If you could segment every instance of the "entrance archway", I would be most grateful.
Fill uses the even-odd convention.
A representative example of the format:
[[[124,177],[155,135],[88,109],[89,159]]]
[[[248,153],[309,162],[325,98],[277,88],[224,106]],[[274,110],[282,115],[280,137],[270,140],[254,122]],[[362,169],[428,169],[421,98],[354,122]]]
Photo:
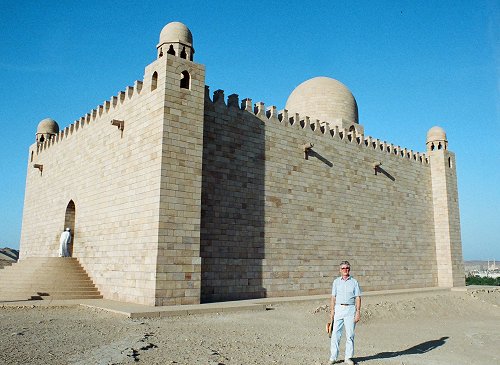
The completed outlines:
[[[73,256],[73,251],[75,239],[75,211],[76,213],[74,201],[72,200],[71,199],[67,206],[65,214],[65,218],[64,227],[63,229],[69,228],[71,229],[72,239],[72,243],[68,249],[69,249],[70,256]]]

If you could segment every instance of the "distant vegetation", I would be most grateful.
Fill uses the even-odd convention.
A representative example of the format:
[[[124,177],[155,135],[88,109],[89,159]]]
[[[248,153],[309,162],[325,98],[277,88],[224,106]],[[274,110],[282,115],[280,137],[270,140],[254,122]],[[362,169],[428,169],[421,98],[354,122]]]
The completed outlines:
[[[485,285],[496,286],[500,286],[500,277],[494,278],[489,277],[471,276],[467,276],[466,279],[466,285]]]

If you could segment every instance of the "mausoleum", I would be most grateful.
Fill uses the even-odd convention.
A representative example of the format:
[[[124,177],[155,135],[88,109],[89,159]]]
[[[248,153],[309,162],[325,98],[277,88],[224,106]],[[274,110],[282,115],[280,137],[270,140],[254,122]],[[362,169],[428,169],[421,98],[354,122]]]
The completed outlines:
[[[194,37],[185,25],[174,21],[163,28],[156,49],[156,59],[145,67],[143,78],[68,125],[48,118],[41,121],[29,150],[20,257],[58,257],[59,234],[68,226],[73,232],[72,256],[82,265],[104,298],[150,305],[169,305],[268,297],[328,294],[340,260],[348,259],[365,291],[391,289],[464,286],[464,273],[462,259],[455,156],[449,149],[445,130],[430,125],[425,146],[422,138],[422,151],[415,151],[364,133],[370,129],[370,121],[361,118],[355,97],[344,84],[330,77],[315,77],[295,87],[282,109],[233,94],[226,97],[221,89],[211,92],[205,82],[205,67],[195,61]]]

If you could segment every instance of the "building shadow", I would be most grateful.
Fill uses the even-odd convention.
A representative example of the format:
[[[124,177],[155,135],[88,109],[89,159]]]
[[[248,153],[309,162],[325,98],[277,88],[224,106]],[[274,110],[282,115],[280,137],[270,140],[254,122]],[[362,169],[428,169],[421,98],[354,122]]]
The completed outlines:
[[[311,150],[308,154],[309,156],[314,157],[321,161],[325,164],[330,167],[333,167],[333,163],[315,151],[313,150]]]
[[[264,220],[265,139],[265,123],[252,113],[222,104],[209,101],[205,105],[202,181],[200,245],[201,267],[201,303],[260,298],[266,297],[266,290],[263,286],[262,264],[264,257],[265,224]]]
[[[394,176],[393,176],[388,172],[381,167],[379,166],[377,166],[375,170],[375,174],[380,173],[384,175],[392,181],[396,181],[395,180]]]
[[[445,336],[440,338],[440,339],[427,341],[411,347],[405,350],[400,351],[386,352],[381,352],[373,355],[362,357],[355,357],[356,362],[361,363],[366,361],[375,360],[388,359],[406,355],[414,355],[423,354],[433,350],[439,347],[444,345],[446,341],[449,337]]]

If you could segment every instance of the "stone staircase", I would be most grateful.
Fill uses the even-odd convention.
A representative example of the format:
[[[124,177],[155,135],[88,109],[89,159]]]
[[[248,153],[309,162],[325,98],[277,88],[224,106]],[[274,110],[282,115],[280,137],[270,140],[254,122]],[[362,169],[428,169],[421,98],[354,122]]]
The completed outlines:
[[[31,257],[25,258],[10,266],[0,269],[0,301],[50,300],[57,299],[100,299],[102,296],[97,289],[94,284],[76,258],[44,257]]]

